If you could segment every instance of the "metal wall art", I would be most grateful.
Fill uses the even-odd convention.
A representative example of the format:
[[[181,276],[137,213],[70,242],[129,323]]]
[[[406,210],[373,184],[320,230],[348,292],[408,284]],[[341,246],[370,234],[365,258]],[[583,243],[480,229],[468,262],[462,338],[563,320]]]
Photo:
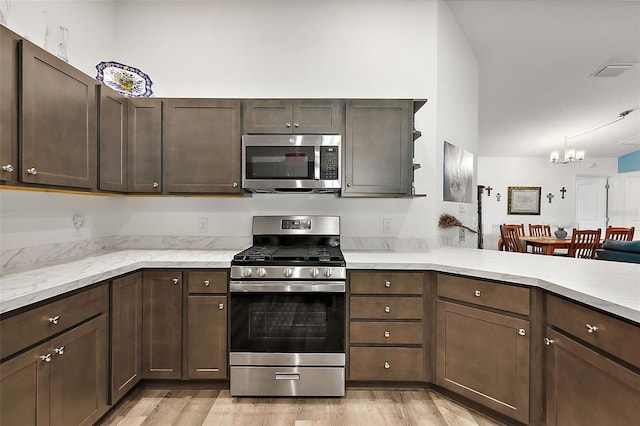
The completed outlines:
[[[473,182],[473,154],[463,150],[445,141],[444,143],[443,172],[443,200],[448,201],[468,203],[472,203],[473,190],[472,186]]]

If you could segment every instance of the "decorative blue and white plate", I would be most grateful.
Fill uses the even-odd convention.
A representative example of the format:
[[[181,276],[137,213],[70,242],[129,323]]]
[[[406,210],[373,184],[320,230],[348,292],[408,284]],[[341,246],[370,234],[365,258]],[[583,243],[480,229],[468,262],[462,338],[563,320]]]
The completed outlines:
[[[96,79],[111,88],[128,97],[149,97],[153,93],[151,89],[152,83],[151,79],[144,73],[137,68],[112,61],[99,63],[96,67],[97,71]]]

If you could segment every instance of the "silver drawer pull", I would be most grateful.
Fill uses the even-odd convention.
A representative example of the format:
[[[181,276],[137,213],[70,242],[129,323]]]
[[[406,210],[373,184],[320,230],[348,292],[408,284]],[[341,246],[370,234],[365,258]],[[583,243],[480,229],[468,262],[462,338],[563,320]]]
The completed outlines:
[[[551,339],[550,339],[546,337],[545,336],[544,341],[545,345],[549,346],[555,341]]]
[[[598,329],[598,327],[587,323],[586,326],[588,334],[589,333],[595,333]]]
[[[223,310],[224,308],[224,304],[222,303],[221,302],[218,306],[219,310]]]
[[[386,313],[390,313],[390,308],[389,306],[385,306],[384,311]]]
[[[275,380],[300,380],[300,374],[298,373],[280,373],[276,372],[275,375]]]
[[[54,352],[59,355],[63,355],[66,347],[62,346],[58,348],[56,348],[55,347]]]
[[[474,294],[476,297],[480,297],[481,295],[481,294],[480,290],[475,290]]]
[[[389,362],[385,362],[384,364],[384,368],[386,369],[390,369],[390,364]]]
[[[386,288],[389,288],[391,284],[391,282],[387,280],[384,284]]]
[[[177,285],[179,282],[179,278],[173,278],[172,281],[174,285]]]
[[[521,336],[525,336],[526,334],[526,330],[522,328],[521,327],[518,331],[518,334]]]
[[[49,354],[39,356],[41,357],[40,358],[40,359],[45,362],[51,362],[52,358],[52,357],[51,353],[47,353]]]
[[[60,316],[57,315],[49,318],[48,317],[48,322],[52,324],[57,325],[60,319]]]
[[[389,338],[390,336],[390,332],[387,330],[384,331],[384,336],[385,338]]]
[[[210,280],[204,280],[204,285],[205,287],[209,287],[210,283]]]

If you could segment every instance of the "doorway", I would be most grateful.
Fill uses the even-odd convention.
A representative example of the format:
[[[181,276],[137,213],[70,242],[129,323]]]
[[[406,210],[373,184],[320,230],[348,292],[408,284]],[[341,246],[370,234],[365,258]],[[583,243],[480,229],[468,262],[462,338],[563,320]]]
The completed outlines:
[[[578,229],[595,229],[600,228],[604,232],[608,223],[608,177],[581,176],[576,176],[576,217]]]

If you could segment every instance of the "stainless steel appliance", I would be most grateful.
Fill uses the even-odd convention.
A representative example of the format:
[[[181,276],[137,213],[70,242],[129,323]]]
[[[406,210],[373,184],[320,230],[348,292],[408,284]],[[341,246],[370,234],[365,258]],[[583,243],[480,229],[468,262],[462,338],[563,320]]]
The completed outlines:
[[[297,135],[242,135],[242,188],[248,191],[269,193],[276,192],[338,192],[341,187],[341,135]]]
[[[231,263],[230,284],[230,391],[232,396],[343,396],[345,387],[345,329],[346,325],[345,302],[346,265],[340,248],[339,217],[327,216],[258,216],[253,218],[253,246],[236,255]]]

